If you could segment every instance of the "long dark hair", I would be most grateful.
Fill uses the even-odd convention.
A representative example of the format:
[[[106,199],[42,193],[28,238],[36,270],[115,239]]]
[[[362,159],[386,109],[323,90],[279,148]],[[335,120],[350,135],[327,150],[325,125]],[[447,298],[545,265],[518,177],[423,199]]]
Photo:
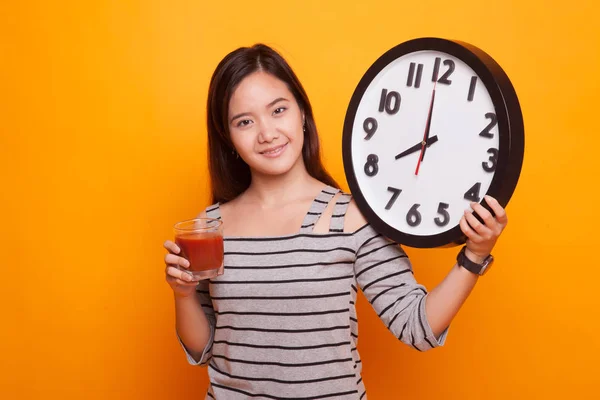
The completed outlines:
[[[305,166],[310,175],[328,185],[339,188],[338,184],[325,169],[321,162],[319,140],[311,106],[306,93],[294,72],[282,56],[271,48],[263,44],[256,44],[251,47],[242,47],[230,53],[220,62],[212,76],[210,84],[207,105],[208,155],[212,197],[212,201],[224,203],[235,198],[249,187],[251,180],[250,168],[235,152],[230,136],[228,121],[228,111],[230,98],[240,82],[247,76],[258,71],[264,71],[286,83],[305,116],[304,143],[302,153]]]

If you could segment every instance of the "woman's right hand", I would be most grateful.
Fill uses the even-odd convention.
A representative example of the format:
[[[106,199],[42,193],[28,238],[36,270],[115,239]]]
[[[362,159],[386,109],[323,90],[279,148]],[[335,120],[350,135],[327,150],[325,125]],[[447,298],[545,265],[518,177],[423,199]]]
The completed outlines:
[[[187,297],[195,294],[196,288],[198,281],[194,280],[191,274],[181,269],[187,269],[190,265],[189,261],[183,257],[178,256],[180,249],[174,242],[167,240],[163,245],[169,253],[165,257],[165,261],[166,267],[165,271],[166,275],[166,280],[173,290],[176,296],[183,297]]]

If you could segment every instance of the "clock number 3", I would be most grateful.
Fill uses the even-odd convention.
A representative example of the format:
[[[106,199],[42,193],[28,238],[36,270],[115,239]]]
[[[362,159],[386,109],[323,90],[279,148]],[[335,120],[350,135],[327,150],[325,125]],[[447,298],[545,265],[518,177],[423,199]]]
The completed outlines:
[[[498,149],[492,148],[488,149],[486,152],[492,155],[489,158],[489,163],[488,161],[484,162],[482,162],[482,166],[485,171],[488,172],[493,172],[496,168],[496,166],[498,158]]]
[[[378,172],[378,156],[374,154],[370,154],[367,158],[367,160],[364,166],[364,171],[367,176],[371,177],[375,176]]]

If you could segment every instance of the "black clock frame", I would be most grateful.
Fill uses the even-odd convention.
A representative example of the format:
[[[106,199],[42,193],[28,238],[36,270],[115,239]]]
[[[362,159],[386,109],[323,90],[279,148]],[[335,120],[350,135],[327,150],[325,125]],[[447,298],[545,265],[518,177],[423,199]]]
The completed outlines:
[[[468,43],[439,38],[428,37],[409,40],[390,49],[375,61],[362,77],[351,98],[344,122],[342,145],[344,169],[351,192],[361,212],[375,229],[394,241],[408,246],[420,248],[449,247],[463,244],[467,240],[458,225],[445,232],[429,236],[413,235],[398,231],[380,218],[369,205],[362,194],[355,175],[351,152],[352,140],[352,132],[358,106],[366,90],[374,78],[389,64],[398,58],[412,52],[427,50],[444,52],[461,60],[471,67],[488,90],[496,112],[499,136],[499,152],[496,169],[490,186],[486,194],[496,198],[503,207],[507,205],[515,190],[522,166],[524,154],[524,125],[520,105],[514,88],[507,75],[495,60],[482,50]],[[487,209],[491,210],[484,200],[481,204]]]

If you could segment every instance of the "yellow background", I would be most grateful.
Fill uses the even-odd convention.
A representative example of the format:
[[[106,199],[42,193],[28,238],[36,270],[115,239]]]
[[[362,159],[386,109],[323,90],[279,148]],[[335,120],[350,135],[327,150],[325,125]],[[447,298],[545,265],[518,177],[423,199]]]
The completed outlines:
[[[599,7],[593,0],[556,2],[491,0],[324,2],[320,1],[111,1],[4,1],[0,7],[0,126],[2,305],[0,397],[4,399],[149,399],[202,398],[207,382],[205,369],[189,367],[175,339],[173,295],[163,278],[163,240],[170,238],[173,222],[193,216],[207,204],[205,105],[209,78],[219,60],[232,49],[260,41],[275,47],[286,57],[299,76],[311,98],[321,133],[326,166],[346,188],[341,153],[342,126],[347,104],[360,77],[379,55],[402,41],[427,35],[468,41],[491,54],[508,73],[519,95],[526,124],[526,157],[519,185],[507,209],[511,222],[494,251],[498,261],[480,283],[452,325],[446,347],[421,354],[395,341],[362,298],[358,305],[361,324],[360,349],[369,399],[472,399],[597,398],[598,360],[598,225],[600,52]],[[419,280],[431,290],[452,267],[457,249],[409,250]]]

